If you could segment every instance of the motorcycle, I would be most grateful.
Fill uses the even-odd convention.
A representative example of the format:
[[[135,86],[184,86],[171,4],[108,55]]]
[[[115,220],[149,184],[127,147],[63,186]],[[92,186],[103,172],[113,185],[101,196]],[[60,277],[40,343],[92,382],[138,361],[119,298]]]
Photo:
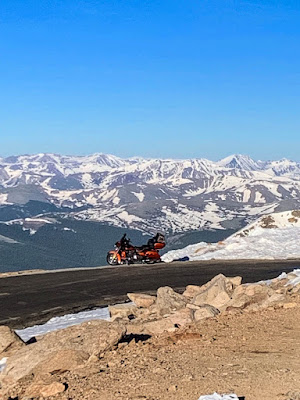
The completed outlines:
[[[145,245],[140,247],[131,245],[130,239],[127,239],[126,234],[124,234],[120,241],[115,243],[115,250],[108,251],[107,258],[107,263],[110,265],[115,265],[139,263],[153,264],[154,263],[161,262],[161,257],[158,251],[165,247],[165,238],[163,234],[158,233],[151,239],[149,239],[147,245]]]

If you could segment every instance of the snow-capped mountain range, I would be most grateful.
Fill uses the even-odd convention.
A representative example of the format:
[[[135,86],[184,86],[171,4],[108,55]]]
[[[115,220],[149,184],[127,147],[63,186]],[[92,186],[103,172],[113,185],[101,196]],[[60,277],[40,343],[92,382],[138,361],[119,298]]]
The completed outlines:
[[[300,208],[300,163],[284,159],[277,161],[256,161],[247,156],[233,155],[217,162],[204,159],[176,160],[172,159],[150,159],[138,158],[122,159],[113,155],[97,154],[86,156],[64,156],[53,154],[38,154],[7,157],[0,159],[0,205],[24,204],[31,200],[54,204],[60,207],[69,207],[73,209],[68,215],[78,219],[95,220],[118,226],[130,227],[148,232],[159,230],[167,232],[183,232],[201,229],[216,229],[237,228],[255,219],[263,214]]]

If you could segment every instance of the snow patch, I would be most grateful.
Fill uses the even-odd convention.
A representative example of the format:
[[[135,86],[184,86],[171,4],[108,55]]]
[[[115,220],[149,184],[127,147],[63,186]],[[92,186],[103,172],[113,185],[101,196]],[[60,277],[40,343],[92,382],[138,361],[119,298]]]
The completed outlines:
[[[239,400],[239,399],[236,394],[227,394],[221,395],[217,393],[213,393],[215,394],[209,395],[199,396],[201,397],[197,400]]]
[[[140,221],[142,221],[142,219],[141,218],[134,215],[129,214],[127,211],[122,211],[121,213],[117,214],[117,217],[126,222],[129,223]]]
[[[108,307],[103,308],[98,308],[93,310],[85,311],[74,314],[67,314],[63,316],[51,318],[47,323],[41,325],[37,325],[23,329],[14,331],[21,337],[21,339],[26,342],[31,338],[38,336],[43,335],[50,332],[62,329],[79,324],[92,320],[109,320],[110,318]]]
[[[231,236],[222,242],[212,244],[203,242],[188,246],[185,248],[171,251],[162,256],[163,262],[169,262],[187,257],[191,260],[230,259],[277,259],[300,258],[300,217],[297,217],[297,212],[289,211],[290,212],[276,213],[261,218],[257,221]]]
[[[255,198],[254,202],[257,203],[264,203],[266,202],[264,198],[260,192],[258,191],[257,190],[255,194]]]
[[[70,231],[74,233],[77,233],[75,230],[67,227],[64,227],[63,230],[66,231]]]
[[[5,205],[12,204],[7,202],[8,194],[2,193],[0,193],[0,205]]]
[[[6,365],[7,359],[9,358],[5,357],[1,359],[0,362],[0,373],[3,371]]]
[[[143,202],[145,196],[143,192],[138,192],[140,193],[134,192],[132,192],[138,199],[140,202]]]
[[[120,198],[118,197],[114,197],[112,202],[113,202],[114,205],[118,205],[120,202]]]

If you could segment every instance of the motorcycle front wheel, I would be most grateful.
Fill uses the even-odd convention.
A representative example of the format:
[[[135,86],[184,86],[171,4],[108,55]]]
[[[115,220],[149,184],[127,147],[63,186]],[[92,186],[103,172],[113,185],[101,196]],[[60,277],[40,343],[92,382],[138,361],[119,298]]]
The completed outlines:
[[[107,256],[107,263],[110,265],[118,265],[118,259],[114,254],[110,253],[108,253]]]

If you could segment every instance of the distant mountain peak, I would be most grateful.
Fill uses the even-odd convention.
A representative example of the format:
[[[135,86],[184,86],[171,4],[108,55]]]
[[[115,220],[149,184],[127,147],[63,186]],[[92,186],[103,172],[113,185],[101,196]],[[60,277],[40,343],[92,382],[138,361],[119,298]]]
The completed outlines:
[[[218,165],[228,168],[234,168],[243,169],[247,171],[253,171],[260,170],[261,168],[261,162],[253,160],[250,156],[246,155],[236,154],[234,154],[218,161]]]

